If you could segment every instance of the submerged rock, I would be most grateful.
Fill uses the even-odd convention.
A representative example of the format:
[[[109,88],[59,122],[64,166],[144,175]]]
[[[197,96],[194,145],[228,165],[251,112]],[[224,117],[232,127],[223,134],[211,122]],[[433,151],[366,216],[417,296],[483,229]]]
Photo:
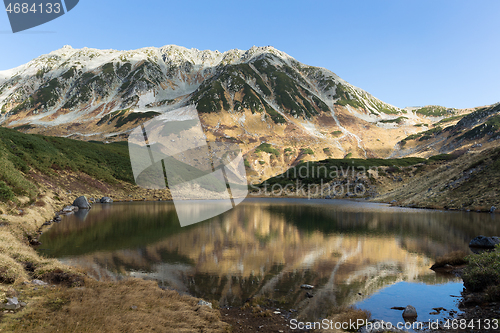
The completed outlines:
[[[469,246],[470,247],[489,248],[493,248],[498,244],[500,244],[500,239],[497,237],[488,237],[481,235],[470,241]]]
[[[85,196],[80,196],[73,202],[73,206],[75,206],[79,208],[80,209],[89,209],[91,208],[90,204]]]

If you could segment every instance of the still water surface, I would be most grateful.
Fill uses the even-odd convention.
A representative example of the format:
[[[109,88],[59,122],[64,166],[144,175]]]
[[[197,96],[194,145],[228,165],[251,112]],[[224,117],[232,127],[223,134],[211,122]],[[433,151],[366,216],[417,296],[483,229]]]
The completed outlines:
[[[394,306],[403,307],[410,304],[416,307],[421,321],[435,320],[448,316],[450,310],[457,310],[457,298],[464,287],[460,279],[446,275],[438,275],[429,269],[435,258],[455,250],[469,251],[468,242],[478,235],[500,235],[500,215],[398,208],[383,204],[338,200],[268,199],[252,198],[246,200],[232,211],[198,224],[181,228],[172,202],[149,202],[96,204],[91,211],[81,211],[75,215],[66,217],[42,236],[41,252],[69,264],[81,266],[98,279],[118,279],[124,276],[134,276],[157,280],[159,284],[211,301],[216,301],[222,306],[240,306],[248,297],[262,297],[274,300],[277,307],[297,310],[295,317],[310,321],[327,318],[334,306],[354,306],[369,310],[373,317],[395,323],[401,321],[401,311],[391,310]],[[306,297],[306,290],[299,288],[303,284],[315,285],[311,298]],[[449,310],[438,315],[430,315],[433,307],[443,307]]]

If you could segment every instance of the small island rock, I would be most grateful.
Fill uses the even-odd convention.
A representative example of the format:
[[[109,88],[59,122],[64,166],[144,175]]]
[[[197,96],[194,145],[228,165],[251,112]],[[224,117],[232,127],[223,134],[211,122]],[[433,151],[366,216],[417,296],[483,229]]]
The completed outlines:
[[[416,309],[413,306],[409,305],[408,305],[403,312],[402,316],[404,317],[402,318],[416,318],[418,316],[417,313]]]

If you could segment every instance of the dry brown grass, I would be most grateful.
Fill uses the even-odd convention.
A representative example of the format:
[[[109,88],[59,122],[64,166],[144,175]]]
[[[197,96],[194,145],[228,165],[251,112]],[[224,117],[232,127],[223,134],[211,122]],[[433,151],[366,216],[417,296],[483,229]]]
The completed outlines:
[[[457,266],[467,264],[468,262],[466,258],[468,254],[463,251],[454,251],[452,252],[447,254],[438,258],[437,257],[435,264],[430,268],[433,269],[445,267],[445,265]]]
[[[358,320],[362,320],[364,321],[370,318],[371,314],[371,313],[365,310],[358,309],[352,308],[347,308],[347,309],[339,314],[335,319],[338,322],[344,323],[351,322],[358,322]]]
[[[41,194],[33,205],[28,198],[19,197],[16,203],[0,203],[0,211],[9,213],[0,217],[0,299],[10,296],[16,296],[29,305],[14,313],[1,314],[0,332],[200,332],[226,332],[229,326],[221,321],[219,311],[197,305],[198,299],[188,296],[181,296],[173,291],[162,291],[155,282],[139,280],[129,280],[116,283],[108,282],[99,282],[85,278],[82,272],[64,265],[56,260],[42,257],[29,245],[29,241],[38,238],[40,228],[45,221],[50,220],[63,205],[71,203],[78,195],[85,194],[97,197],[104,194],[100,188],[86,188],[84,193],[72,187],[77,177],[69,176],[50,179],[46,176],[38,175]],[[168,193],[152,191],[134,191],[135,187],[129,184],[119,184],[114,188],[109,188],[105,194],[117,199],[125,200],[146,198],[150,200],[170,198]],[[36,278],[49,282],[49,286],[40,287],[24,283]],[[135,193],[131,197],[128,193]]]
[[[44,296],[28,302],[27,308],[4,321],[0,328],[9,332],[223,332],[228,331],[228,325],[220,321],[220,313],[205,306],[197,305],[198,299],[188,296],[182,296],[174,291],[161,290],[155,282],[136,279],[128,279],[123,281],[104,283],[91,280],[86,280],[86,286],[81,288],[55,288],[51,291],[49,287]]]

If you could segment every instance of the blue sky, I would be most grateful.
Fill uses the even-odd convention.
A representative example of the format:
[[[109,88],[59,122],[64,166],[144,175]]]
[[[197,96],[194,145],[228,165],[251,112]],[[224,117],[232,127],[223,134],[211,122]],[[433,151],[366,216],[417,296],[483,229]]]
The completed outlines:
[[[142,1],[110,0],[80,0],[79,4],[71,11],[58,19],[24,32],[12,34],[6,12],[0,13],[0,70],[10,69],[67,44],[75,48],[88,47],[125,50],[172,44],[193,48],[224,51],[235,48],[247,49],[254,45],[261,46],[271,45],[287,53],[303,63],[327,68],[352,84],[365,90],[384,101],[399,107],[435,104],[459,108],[478,106],[500,102],[500,27],[498,23],[500,1],[435,0],[431,1],[387,0],[273,1],[177,1],[155,0]]]

